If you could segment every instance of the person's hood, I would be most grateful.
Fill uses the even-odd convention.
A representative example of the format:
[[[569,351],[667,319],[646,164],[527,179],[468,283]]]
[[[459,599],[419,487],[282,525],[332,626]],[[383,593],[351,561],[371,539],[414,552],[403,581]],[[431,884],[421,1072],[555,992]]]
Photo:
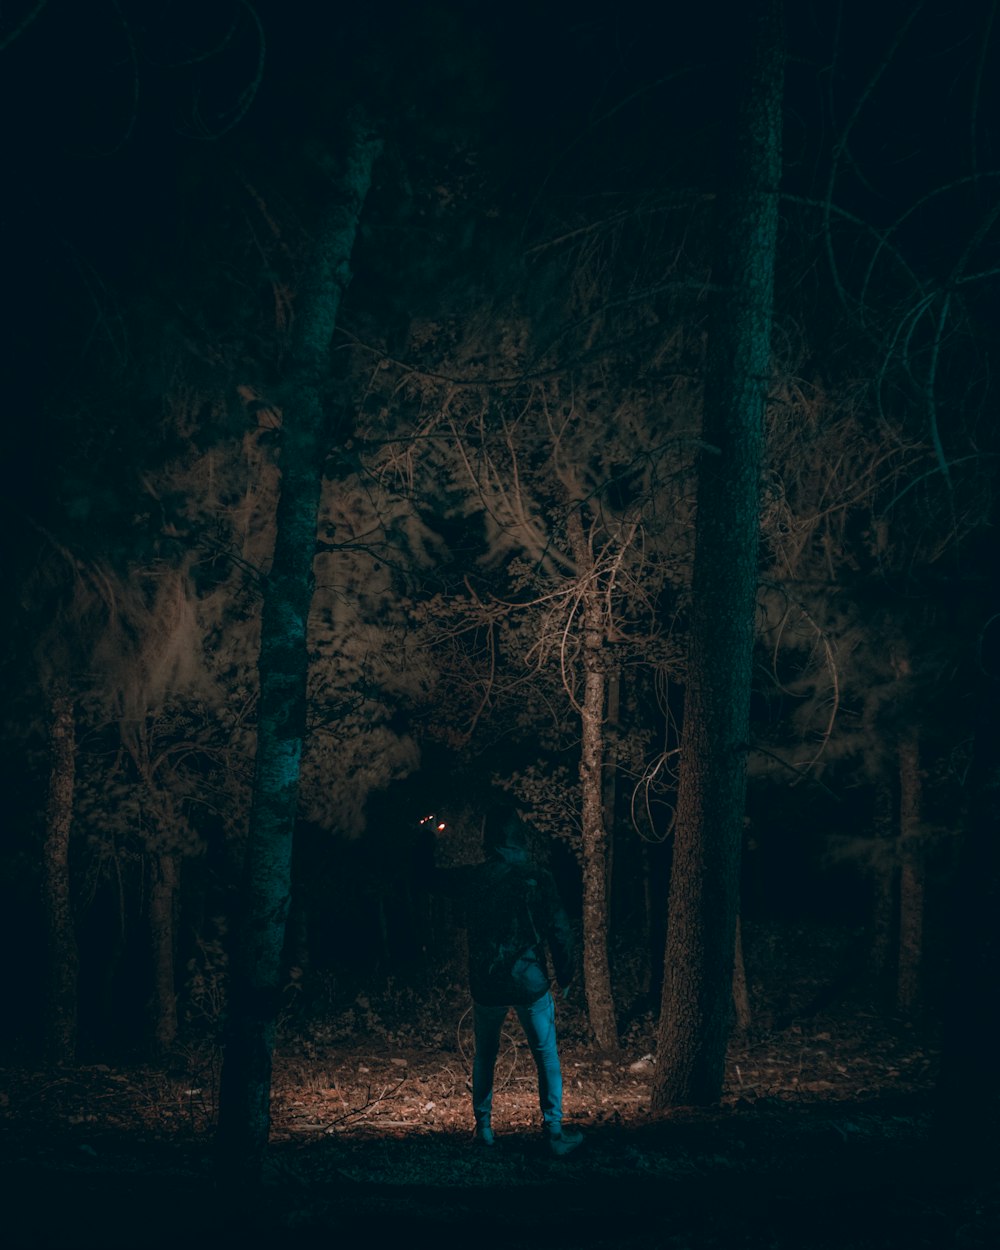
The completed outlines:
[[[506,863],[514,865],[526,865],[531,861],[527,849],[521,846],[503,844],[494,847],[494,853],[498,859]]]
[[[487,813],[484,829],[484,849],[488,855],[502,855],[509,862],[522,862],[530,857],[531,838],[529,829],[518,811],[512,806],[501,806]]]

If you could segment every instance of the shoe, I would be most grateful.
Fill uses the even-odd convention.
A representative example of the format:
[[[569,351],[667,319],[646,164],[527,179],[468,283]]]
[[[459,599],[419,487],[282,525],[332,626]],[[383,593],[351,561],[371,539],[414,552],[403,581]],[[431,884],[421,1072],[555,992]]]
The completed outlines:
[[[493,1147],[495,1144],[495,1137],[489,1120],[484,1120],[477,1123],[474,1133],[474,1141],[479,1145],[485,1147]]]
[[[571,1128],[563,1128],[558,1131],[548,1131],[546,1135],[551,1153],[557,1157],[563,1157],[582,1144],[583,1134],[578,1130]]]

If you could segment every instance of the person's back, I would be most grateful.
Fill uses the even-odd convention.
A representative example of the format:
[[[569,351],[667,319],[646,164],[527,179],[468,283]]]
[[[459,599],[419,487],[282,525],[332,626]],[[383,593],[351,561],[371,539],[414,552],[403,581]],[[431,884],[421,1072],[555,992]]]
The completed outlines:
[[[437,872],[438,886],[466,903],[469,946],[469,974],[476,1042],[472,1088],[477,1141],[489,1146],[495,1142],[491,1122],[494,1070],[503,1023],[510,1007],[515,1008],[537,1067],[543,1125],[553,1153],[561,1156],[581,1143],[582,1134],[562,1127],[562,1079],[556,1043],[554,1011],[545,951],[551,952],[558,982],[566,988],[573,976],[572,932],[551,874],[531,860],[527,828],[516,809],[498,804],[487,814],[483,841],[488,857],[480,864]],[[443,832],[447,825],[434,821],[432,826]]]
[[[572,975],[572,949],[570,929],[549,872],[523,859],[499,855],[476,867],[469,884],[467,899],[470,967],[470,990],[475,1001],[485,1004],[525,1004],[533,1001],[549,989],[549,976],[546,964],[546,946],[552,951],[559,983],[567,983]]]

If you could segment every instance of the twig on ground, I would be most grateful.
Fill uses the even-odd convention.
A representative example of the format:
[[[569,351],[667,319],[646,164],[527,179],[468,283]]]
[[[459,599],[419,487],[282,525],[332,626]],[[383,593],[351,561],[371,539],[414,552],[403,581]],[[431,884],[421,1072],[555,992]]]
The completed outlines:
[[[386,1086],[378,1096],[373,1097],[371,1083],[367,1087],[365,1101],[358,1107],[349,1109],[341,1115],[336,1117],[325,1126],[324,1133],[330,1133],[338,1125],[356,1117],[367,1114],[373,1108],[384,1102],[393,1100],[408,1077],[404,1076],[392,1087]]]

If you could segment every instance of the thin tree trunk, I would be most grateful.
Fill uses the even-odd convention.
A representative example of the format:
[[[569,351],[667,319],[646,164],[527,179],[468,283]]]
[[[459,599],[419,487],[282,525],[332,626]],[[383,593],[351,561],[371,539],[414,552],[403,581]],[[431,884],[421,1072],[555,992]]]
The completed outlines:
[[[152,1004],[154,1049],[161,1054],[168,1051],[175,1041],[177,1032],[177,1000],[175,974],[175,912],[177,888],[177,868],[175,859],[167,851],[154,858],[152,866],[152,880],[150,888],[150,931],[153,959],[153,991]]]
[[[706,448],[700,455],[690,643],[686,681],[681,764],[669,906],[664,983],[652,1106],[714,1103],[720,1098],[732,1012],[732,985],[744,812],[755,609],[763,417],[770,372],[770,336],[777,229],[783,63],[780,0],[761,0],[748,6],[746,38],[739,41],[745,76],[738,99],[725,180],[728,190],[718,196],[713,280],[716,290],[710,312],[703,431]]]
[[[74,701],[68,694],[60,692],[52,697],[50,709],[50,766],[43,862],[44,905],[48,937],[47,948],[48,989],[45,1024],[46,1050],[52,1061],[70,1064],[75,1059],[78,1019],[78,978],[79,960],[71,902],[69,862],[69,845],[73,811],[75,776],[75,740]]]
[[[900,802],[899,829],[900,888],[899,901],[899,936],[897,982],[897,1007],[902,1015],[911,1015],[919,1009],[923,952],[923,923],[925,886],[924,851],[921,833],[921,781],[918,737],[915,733],[902,742],[899,749]]]
[[[308,972],[311,960],[310,931],[311,910],[310,905],[311,898],[308,886],[308,868],[304,858],[303,846],[300,839],[293,839],[291,874],[291,889],[282,960],[283,966],[297,970],[302,977]]]
[[[732,997],[737,1030],[741,1033],[747,1032],[752,1024],[752,1013],[746,971],[742,938],[742,925],[739,915],[736,922],[734,965],[732,988]]]
[[[606,675],[606,701],[604,741],[602,747],[604,762],[602,773],[602,817],[607,837],[607,889],[609,916],[614,912],[616,881],[616,852],[615,839],[617,800],[617,730],[619,723],[621,688],[621,677],[618,669],[612,668]],[[609,743],[609,730],[612,741]]]
[[[617,1026],[611,984],[608,944],[607,834],[604,827],[601,797],[602,757],[601,707],[604,694],[604,680],[601,672],[587,671],[584,697],[580,771],[582,794],[583,848],[583,973],[589,1020],[598,1046],[604,1050],[615,1050],[618,1045]]]
[[[642,931],[641,935],[643,955],[641,986],[642,993],[647,995],[661,988],[654,982],[654,968],[662,952],[662,943],[658,944],[654,959],[653,938],[653,920],[654,904],[650,855],[648,845],[643,841],[640,847],[642,882]]]
[[[611,1051],[619,1046],[608,953],[609,908],[608,873],[608,841],[604,818],[604,796],[603,792],[605,687],[606,677],[600,652],[604,636],[601,606],[594,588],[588,588],[584,602],[584,649],[585,686],[581,714],[581,750],[579,771],[581,786],[583,865],[583,974],[589,1021],[599,1048]],[[570,512],[568,532],[579,575],[592,567],[592,558],[584,535],[579,509]]]
[[[873,864],[872,939],[870,957],[870,965],[874,977],[877,995],[880,1000],[886,998],[890,979],[890,970],[893,965],[893,941],[896,891],[895,887],[896,865],[892,791],[889,785],[879,785],[875,798],[874,827],[875,851]]]
[[[256,761],[243,890],[244,915],[232,964],[229,1023],[220,1091],[219,1145],[222,1170],[249,1179],[259,1174],[267,1149],[272,1055],[280,990],[280,966],[290,889],[291,852],[306,715],[307,623],[313,591],[317,516],[324,459],[335,433],[323,403],[330,367],[329,354],[341,301],[350,279],[350,262],[360,217],[381,145],[362,118],[352,120],[343,166],[331,173],[330,200],[317,227],[315,251],[297,295],[295,320],[287,363],[286,385],[282,389],[281,482],[272,565],[264,586],[258,673],[260,688]]]

